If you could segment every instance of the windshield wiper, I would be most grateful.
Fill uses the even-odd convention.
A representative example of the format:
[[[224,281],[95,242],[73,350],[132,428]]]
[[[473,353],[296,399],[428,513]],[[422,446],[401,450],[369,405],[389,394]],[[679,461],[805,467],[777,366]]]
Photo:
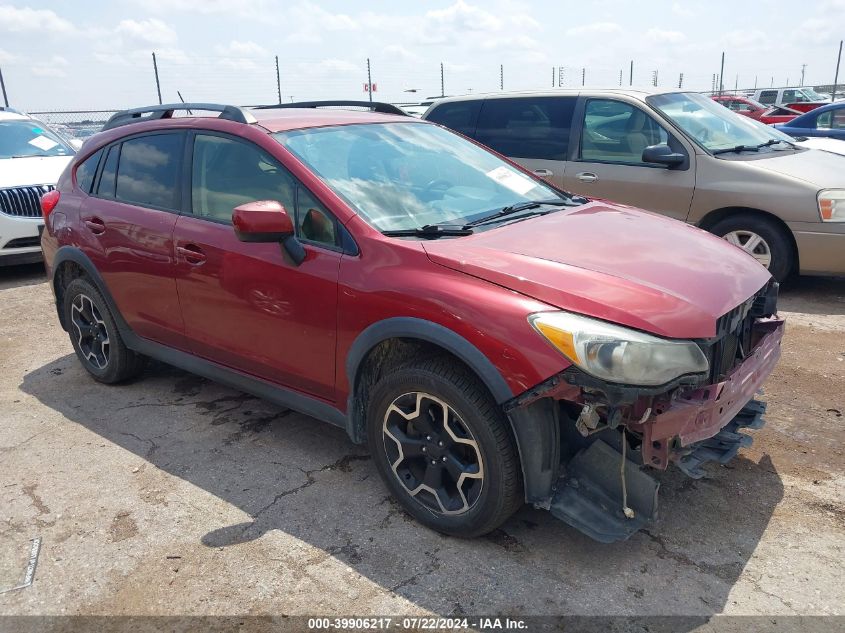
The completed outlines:
[[[470,235],[474,232],[469,226],[442,224],[429,224],[421,227],[417,227],[409,229],[403,229],[383,231],[384,235],[392,237],[422,237],[430,239],[441,237],[462,236]]]
[[[565,206],[570,206],[565,200],[545,200],[527,201],[507,206],[491,214],[475,220],[464,225],[465,228],[476,226],[499,220],[501,218],[515,214],[523,211],[537,208],[543,206],[550,205],[562,207]]]
[[[791,144],[787,141],[779,139],[772,139],[760,144],[751,146],[747,145],[739,145],[732,148],[724,148],[711,151],[713,155],[735,152],[752,151],[759,151],[761,148],[770,146],[779,143],[784,143]]]

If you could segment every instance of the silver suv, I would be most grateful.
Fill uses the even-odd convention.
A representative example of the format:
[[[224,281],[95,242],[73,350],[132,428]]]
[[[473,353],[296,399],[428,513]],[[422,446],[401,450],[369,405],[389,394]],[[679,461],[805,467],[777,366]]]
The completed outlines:
[[[494,149],[565,190],[591,197],[603,198],[652,210],[709,230],[749,252],[780,281],[793,272],[805,274],[845,274],[845,156],[797,146],[791,138],[769,127],[730,111],[709,98],[696,93],[610,89],[606,90],[562,90],[465,96],[438,100],[422,118],[447,126]]]

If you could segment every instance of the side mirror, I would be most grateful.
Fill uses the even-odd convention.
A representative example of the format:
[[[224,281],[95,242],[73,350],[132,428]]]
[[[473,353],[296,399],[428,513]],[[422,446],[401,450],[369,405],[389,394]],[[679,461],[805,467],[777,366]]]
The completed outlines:
[[[683,164],[686,160],[686,155],[675,152],[667,145],[661,144],[646,147],[643,151],[642,156],[642,161],[646,163],[651,163],[662,164],[669,168],[675,167]]]
[[[246,242],[281,242],[285,251],[296,265],[300,265],[305,258],[305,250],[296,238],[293,223],[283,206],[278,201],[267,200],[246,203],[233,209],[232,220],[235,232],[239,240]]]

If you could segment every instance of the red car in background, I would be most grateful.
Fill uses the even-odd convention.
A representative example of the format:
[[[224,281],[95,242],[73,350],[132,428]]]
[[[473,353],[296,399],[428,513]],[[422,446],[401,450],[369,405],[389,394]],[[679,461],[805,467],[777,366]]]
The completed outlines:
[[[803,112],[794,111],[790,108],[778,107],[768,107],[748,97],[729,95],[715,95],[711,98],[733,111],[751,118],[766,124],[785,123],[790,121]]]

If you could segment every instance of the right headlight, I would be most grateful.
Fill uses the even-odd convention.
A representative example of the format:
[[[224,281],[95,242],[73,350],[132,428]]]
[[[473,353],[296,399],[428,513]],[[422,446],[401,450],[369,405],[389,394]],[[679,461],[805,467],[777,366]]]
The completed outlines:
[[[708,372],[709,364],[700,347],[691,341],[664,339],[610,323],[566,312],[559,311],[535,313],[529,316],[530,323],[543,337],[571,361],[589,374],[609,382],[633,385],[654,386],[665,384],[682,375]]]
[[[845,190],[840,189],[821,190],[818,195],[818,204],[821,220],[825,222],[845,222]]]

